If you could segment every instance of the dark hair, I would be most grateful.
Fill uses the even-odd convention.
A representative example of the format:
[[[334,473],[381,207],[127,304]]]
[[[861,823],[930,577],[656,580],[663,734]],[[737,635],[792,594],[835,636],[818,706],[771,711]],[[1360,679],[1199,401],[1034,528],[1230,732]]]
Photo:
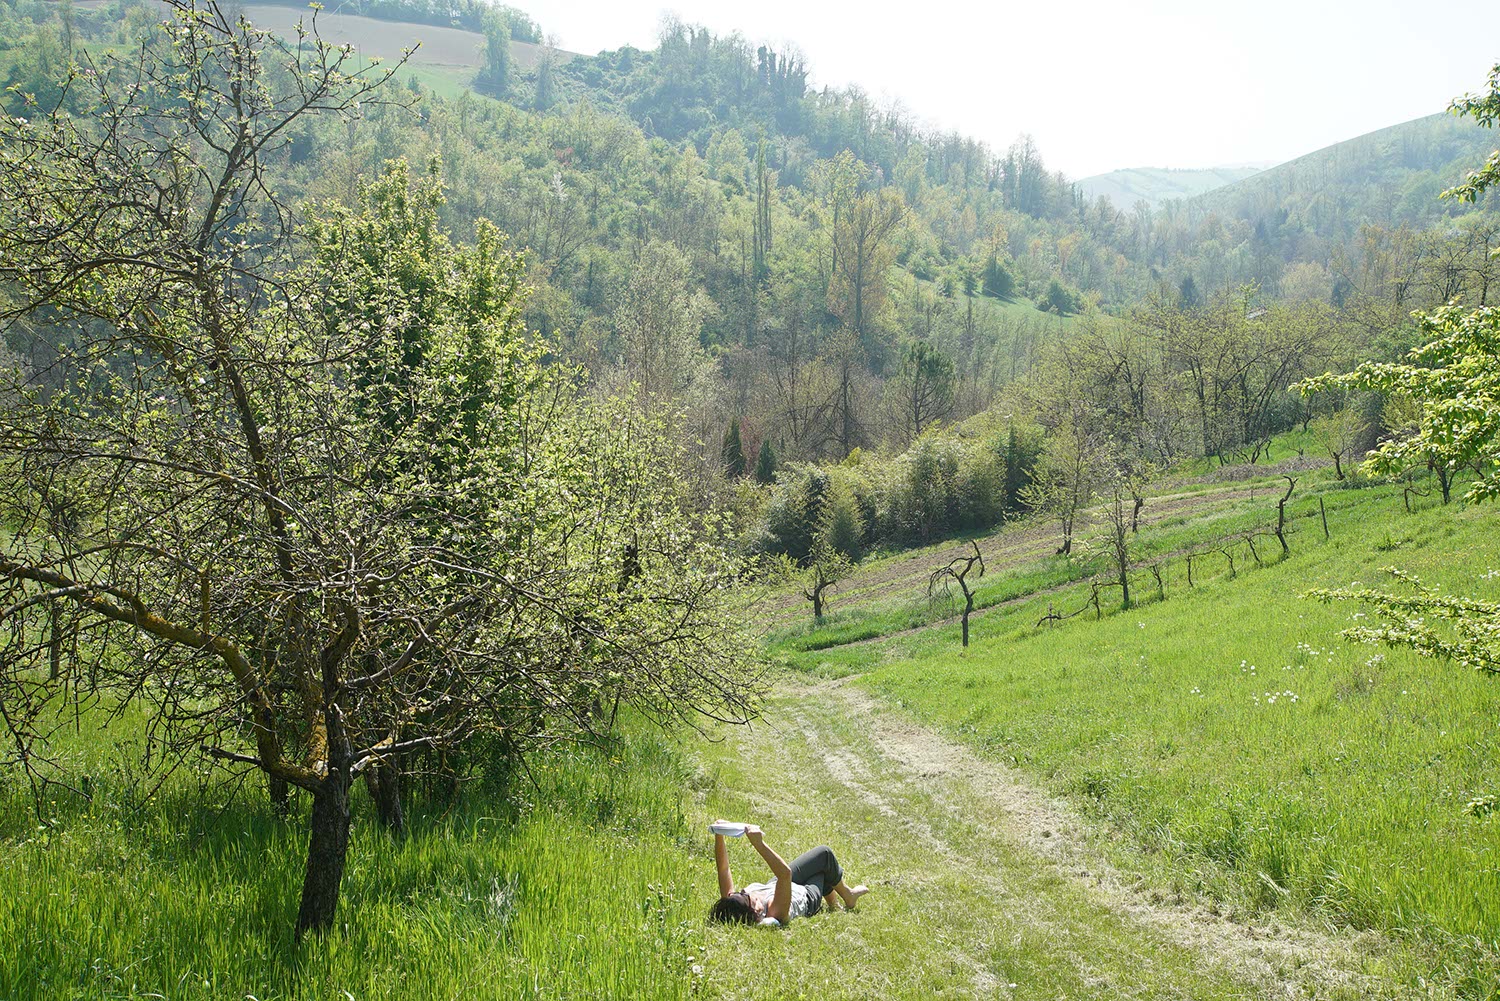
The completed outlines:
[[[748,895],[743,892],[735,892],[721,898],[710,909],[709,920],[714,922],[755,924],[757,920],[756,914],[750,902]]]

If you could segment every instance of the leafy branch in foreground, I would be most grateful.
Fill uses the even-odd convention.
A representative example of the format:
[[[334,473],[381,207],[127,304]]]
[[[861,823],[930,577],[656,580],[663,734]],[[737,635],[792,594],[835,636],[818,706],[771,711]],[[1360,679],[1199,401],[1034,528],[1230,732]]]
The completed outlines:
[[[1387,412],[1410,415],[1367,459],[1364,467],[1373,473],[1399,475],[1421,464],[1437,472],[1446,504],[1454,472],[1464,467],[1478,474],[1464,497],[1474,503],[1500,498],[1500,311],[1486,305],[1464,310],[1456,300],[1428,314],[1415,314],[1429,342],[1409,353],[1404,363],[1364,363],[1348,374],[1328,374],[1304,381],[1297,388],[1306,396],[1326,389],[1379,391],[1388,397]],[[1424,655],[1444,658],[1490,674],[1500,673],[1500,603],[1442,595],[1399,569],[1390,566],[1384,571],[1411,589],[1402,595],[1368,589],[1314,590],[1308,595],[1325,600],[1357,600],[1372,606],[1382,623],[1345,629],[1341,635],[1351,640],[1406,647]],[[1452,109],[1492,127],[1500,117],[1500,67],[1490,72],[1490,95],[1456,101]],[[1467,201],[1500,178],[1500,164],[1493,156],[1487,165],[1471,175],[1466,185],[1449,193]],[[1445,622],[1449,627],[1440,632],[1430,620]]]
[[[1364,363],[1350,373],[1324,375],[1303,381],[1298,387],[1305,396],[1327,390],[1374,390],[1411,403],[1411,425],[1396,431],[1369,455],[1363,467],[1372,474],[1398,476],[1416,467],[1439,467],[1448,474],[1467,467],[1479,473],[1464,497],[1472,502],[1500,499],[1500,464],[1495,461],[1500,448],[1500,311],[1493,307],[1464,308],[1449,304],[1417,319],[1432,341],[1412,351],[1402,363]]]
[[[1448,110],[1454,115],[1471,117],[1484,127],[1493,127],[1500,122],[1500,62],[1491,68],[1487,79],[1488,93],[1466,96],[1453,101]],[[1442,192],[1442,197],[1467,202],[1474,202],[1480,194],[1487,189],[1500,183],[1500,148],[1492,153],[1484,164],[1469,173],[1463,183]]]
[[[1500,603],[1440,594],[1438,588],[1425,586],[1421,580],[1392,566],[1381,570],[1411,589],[1409,594],[1397,594],[1371,589],[1316,589],[1304,595],[1327,602],[1338,600],[1358,601],[1370,606],[1383,621],[1378,624],[1353,626],[1340,633],[1350,641],[1408,648],[1426,656],[1448,659],[1460,665],[1490,674],[1500,674]],[[1447,623],[1447,630],[1440,630],[1432,620]]]

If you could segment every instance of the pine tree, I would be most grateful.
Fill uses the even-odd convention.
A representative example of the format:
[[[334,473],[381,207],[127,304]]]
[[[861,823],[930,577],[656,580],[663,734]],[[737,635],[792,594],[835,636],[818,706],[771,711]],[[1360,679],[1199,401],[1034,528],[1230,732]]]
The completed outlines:
[[[770,484],[774,479],[777,467],[777,460],[771,443],[768,439],[762,441],[759,451],[754,474],[756,481],[762,484]]]
[[[1179,286],[1179,301],[1183,309],[1194,309],[1201,305],[1201,297],[1197,289],[1196,284],[1190,273],[1182,281]]]
[[[1009,515],[1024,509],[1026,505],[1023,495],[1032,482],[1040,450],[1040,439],[1033,433],[1020,434],[1014,424],[1009,428],[1005,457],[1005,478],[1003,486],[1005,514]]]
[[[746,473],[747,464],[742,445],[739,419],[735,418],[731,422],[721,448],[721,463],[726,476],[731,479],[738,479]]]

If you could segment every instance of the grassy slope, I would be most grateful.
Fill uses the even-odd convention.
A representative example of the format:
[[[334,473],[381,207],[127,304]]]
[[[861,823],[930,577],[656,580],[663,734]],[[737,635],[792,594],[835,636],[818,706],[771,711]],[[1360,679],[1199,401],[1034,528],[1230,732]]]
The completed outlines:
[[[962,653],[949,623],[857,646],[799,650],[805,630],[783,634],[777,656],[811,674],[847,674],[890,708],[861,707],[791,680],[768,708],[767,725],[675,751],[642,734],[606,753],[557,754],[504,791],[478,789],[455,811],[414,804],[411,838],[394,843],[359,816],[338,934],[297,947],[289,940],[305,832],[270,818],[253,788],[225,811],[183,774],[154,799],[113,751],[115,732],[83,728],[54,748],[94,781],[95,801],[85,808],[59,794],[40,827],[17,775],[0,776],[0,998],[300,996],[703,997],[1080,997],[1109,993],[1152,998],[1265,996],[1267,982],[1324,997],[1399,996],[1428,980],[1479,998],[1494,985],[1500,821],[1466,813],[1468,799],[1500,789],[1494,682],[1405,655],[1344,646],[1335,637],[1356,610],[1298,599],[1306,587],[1374,579],[1373,568],[1391,561],[1468,593],[1500,595],[1492,510],[1430,508],[1408,517],[1390,489],[1326,490],[1332,541],[1307,516],[1316,474],[1305,474],[1292,558],[1235,576],[1202,567],[1192,590],[1168,568],[1168,601],[1039,630],[1034,622],[1049,602],[1070,609],[1081,596],[1076,584],[993,607],[976,621],[974,646]],[[1270,920],[1329,922],[1394,932],[1399,944],[1363,959],[1362,979],[1331,986],[1294,954],[1261,973],[1132,915],[1137,904],[1068,875],[994,797],[1007,767],[1068,801],[1120,871],[1146,875],[1146,890]],[[702,910],[713,895],[711,856],[699,824],[714,814],[757,818],[787,851],[833,841],[856,878],[877,888],[861,915],[825,914],[775,936],[703,927]],[[1147,527],[1142,544],[1168,548],[1264,518],[1265,488],[1254,503],[1207,483],[1208,504]],[[908,711],[977,754],[968,772],[939,778],[957,751],[903,764],[883,743]],[[995,580],[999,587],[1034,592],[1061,561],[1046,555]],[[758,864],[736,842],[736,875],[753,878]]]
[[[392,21],[326,11],[319,14],[318,21],[321,37],[336,44],[353,44],[363,58],[378,56],[387,63],[399,57],[403,49],[421,43],[398,76],[403,81],[412,76],[428,90],[453,99],[472,88],[473,80],[484,59],[484,36],[479,33],[430,25]],[[294,38],[297,21],[307,17],[306,11],[270,4],[250,4],[244,9],[256,24],[285,37]],[[540,46],[513,40],[511,44],[513,72],[529,73],[539,60]],[[576,54],[558,49],[557,58],[565,62]]]
[[[840,855],[849,882],[866,882],[873,890],[855,913],[822,913],[774,935],[743,928],[710,928],[704,935],[699,993],[710,998],[930,999],[935,998],[1249,998],[1266,996],[1261,984],[1227,956],[1210,955],[1134,914],[1115,896],[1059,872],[1056,858],[1015,829],[1005,803],[967,775],[948,773],[956,757],[943,751],[919,762],[904,760],[883,744],[902,725],[876,708],[851,704],[828,688],[804,688],[790,682],[767,709],[767,725],[731,733],[725,746],[704,750],[715,780],[701,809],[704,815],[753,816],[764,824],[768,843],[786,855],[825,841]],[[731,864],[738,883],[764,878],[764,867],[747,844],[730,841]],[[712,872],[700,879],[705,900],[712,897]],[[1353,991],[1323,996],[1358,997]]]
[[[1310,587],[1377,581],[1381,565],[1396,564],[1460,593],[1497,597],[1500,548],[1493,509],[1431,508],[1406,516],[1399,493],[1380,489],[1326,493],[1333,539],[1325,543],[1303,497],[1291,559],[1228,578],[1221,559],[1210,582],[1199,564],[1196,588],[1187,589],[1180,561],[1167,563],[1167,600],[1093,622],[1091,613],[1050,629],[1034,626],[1049,603],[1071,611],[1085,597],[1078,588],[1027,598],[976,619],[974,646],[961,652],[954,624],[903,634],[886,642],[815,650],[806,629],[785,632],[775,648],[786,662],[823,676],[865,671],[860,683],[992,757],[1011,762],[1148,851],[1147,863],[1165,884],[1256,910],[1272,910],[1392,932],[1451,959],[1450,970],[1435,961],[1429,974],[1454,978],[1482,996],[1493,982],[1500,930],[1500,818],[1476,817],[1465,808],[1471,798],[1500,791],[1495,681],[1403,653],[1346,645],[1336,635],[1360,610],[1346,605],[1324,606],[1298,596]],[[902,625],[889,606],[847,610],[839,631],[868,616],[880,633]],[[1220,516],[1150,530],[1206,539],[1234,521]],[[1148,577],[1138,593],[1155,597]]]

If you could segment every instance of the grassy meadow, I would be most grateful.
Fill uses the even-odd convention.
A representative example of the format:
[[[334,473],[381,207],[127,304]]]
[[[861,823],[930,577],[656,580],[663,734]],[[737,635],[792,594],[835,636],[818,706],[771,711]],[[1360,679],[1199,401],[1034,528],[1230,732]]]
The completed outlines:
[[[1165,602],[1147,574],[1137,585],[1138,608],[1092,613],[1038,628],[1049,605],[1072,612],[1087,596],[1077,585],[997,607],[973,620],[974,644],[963,652],[953,623],[851,646],[819,648],[817,630],[787,629],[772,646],[785,663],[818,677],[860,674],[858,683],[988,757],[1012,764],[1107,828],[1162,887],[1250,913],[1294,914],[1321,924],[1380,930],[1429,951],[1432,976],[1451,979],[1474,996],[1491,996],[1500,952],[1500,821],[1484,805],[1500,788],[1500,689],[1498,680],[1399,651],[1345,643],[1337,634],[1366,614],[1357,604],[1322,604],[1301,596],[1310,588],[1380,584],[1382,566],[1396,565],[1451,593],[1500,598],[1500,539],[1494,510],[1453,505],[1405,513],[1401,493],[1390,488],[1338,489],[1330,478],[1296,500],[1291,557],[1281,562],[1275,540],[1261,540],[1262,566],[1243,554],[1231,579],[1224,559],[1200,561],[1190,589],[1181,559],[1164,559]],[[1163,523],[1141,533],[1142,553],[1170,553],[1197,538],[1203,543],[1258,516],[1248,505],[1240,513]],[[900,609],[853,606],[828,628],[849,634],[900,625]],[[1321,486],[1332,536],[1325,542],[1312,497]],[[1010,596],[1015,580],[986,578],[990,597]],[[1047,572],[1039,565],[1023,572],[1041,581]]]

